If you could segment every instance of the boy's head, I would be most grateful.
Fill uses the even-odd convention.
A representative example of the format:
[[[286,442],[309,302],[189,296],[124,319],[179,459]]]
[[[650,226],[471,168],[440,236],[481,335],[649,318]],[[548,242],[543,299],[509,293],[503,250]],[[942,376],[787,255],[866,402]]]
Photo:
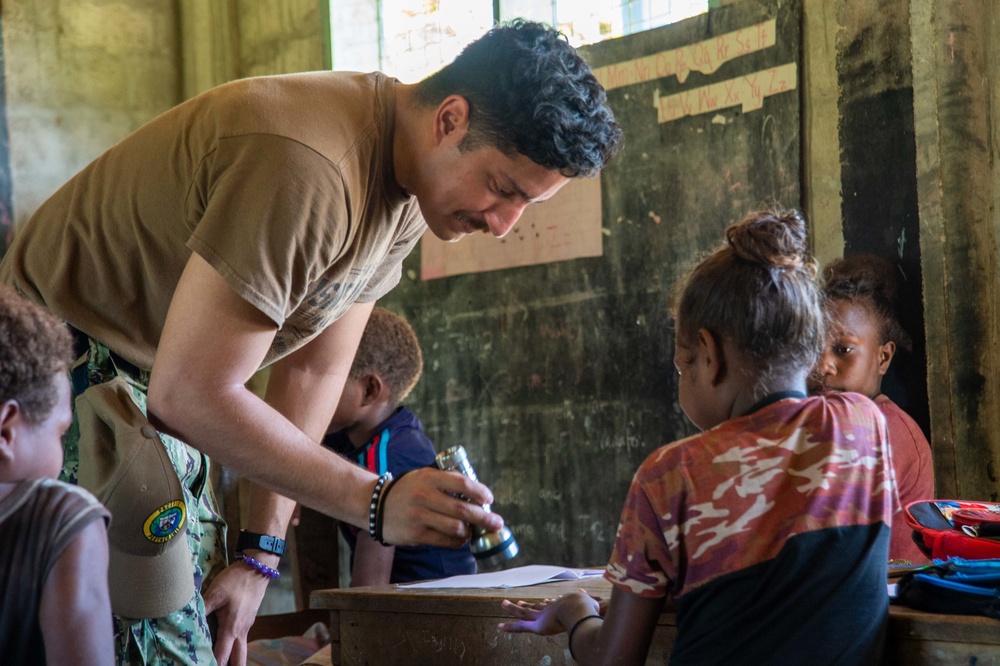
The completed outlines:
[[[895,301],[897,284],[894,266],[888,260],[872,255],[858,255],[833,262],[824,272],[824,284],[825,306],[829,322],[829,333],[824,353],[817,367],[816,378],[828,390],[851,391],[874,397],[880,393],[882,379],[889,367],[897,348],[912,349],[912,343],[909,336],[899,323],[895,313]]]
[[[378,414],[386,410],[391,411],[407,397],[421,376],[423,367],[422,354],[418,340],[412,328],[404,318],[382,307],[375,307],[370,316],[360,342],[339,403],[329,430],[334,431],[350,427],[355,424],[364,413]]]
[[[61,437],[72,420],[68,371],[73,359],[73,343],[67,328],[60,320],[43,308],[28,301],[6,286],[0,286],[0,480],[9,481],[58,476],[63,460]]]
[[[816,262],[807,250],[805,222],[798,212],[778,210],[755,212],[727,228],[724,243],[696,266],[677,286],[674,305],[676,354],[675,363],[682,375],[704,330],[737,353],[751,379],[756,399],[762,398],[772,378],[804,376],[814,364],[822,350],[824,339],[824,320],[816,277]],[[683,380],[681,386],[682,408],[691,416],[685,405]],[[691,418],[700,427],[706,426]]]
[[[454,61],[415,86],[415,98],[424,109],[434,109],[433,146],[417,160],[403,187],[416,196],[431,232],[445,240],[453,240],[478,230],[502,237],[515,224],[526,204],[550,198],[571,177],[596,175],[617,151],[622,133],[607,103],[605,92],[583,59],[558,31],[538,23],[518,20],[496,27],[466,47]]]

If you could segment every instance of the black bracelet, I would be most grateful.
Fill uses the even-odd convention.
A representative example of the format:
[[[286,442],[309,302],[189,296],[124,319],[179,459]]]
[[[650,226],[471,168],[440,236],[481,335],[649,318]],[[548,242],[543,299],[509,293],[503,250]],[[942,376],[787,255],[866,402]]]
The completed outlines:
[[[265,535],[241,529],[236,548],[237,552],[242,552],[248,549],[255,549],[274,554],[280,557],[284,554],[286,547],[286,542],[281,538],[274,536]]]
[[[412,470],[406,470],[395,477],[390,479],[381,492],[376,510],[375,540],[382,545],[386,546],[391,545],[384,541],[383,536],[384,509],[389,493],[396,482]]]
[[[573,652],[572,641],[575,632],[583,621],[594,618],[600,619],[604,619],[600,614],[590,614],[581,618],[573,625],[568,634],[568,646],[571,656],[575,661],[577,660]]]
[[[378,532],[376,531],[378,510],[383,489],[386,483],[392,480],[393,476],[390,472],[384,472],[378,479],[374,487],[370,503],[369,518],[369,533],[372,538],[380,541],[377,536]]]

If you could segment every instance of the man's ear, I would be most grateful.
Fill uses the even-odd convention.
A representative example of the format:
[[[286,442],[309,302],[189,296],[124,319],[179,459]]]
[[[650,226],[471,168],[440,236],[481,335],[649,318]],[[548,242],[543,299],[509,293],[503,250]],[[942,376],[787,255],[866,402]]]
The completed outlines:
[[[701,358],[698,362],[702,364],[709,380],[714,387],[725,379],[726,373],[726,359],[721,341],[716,335],[706,328],[700,328],[698,332],[698,344],[701,351]]]
[[[470,117],[470,107],[468,101],[461,95],[450,95],[441,102],[435,111],[434,120],[434,132],[435,146],[450,138],[456,142],[464,137],[468,130]]]
[[[18,401],[10,399],[0,404],[0,465],[9,464],[13,457],[13,447],[18,426],[23,420],[24,416]]]
[[[878,371],[880,376],[884,376],[886,373],[896,350],[896,346],[895,342],[890,340],[882,345],[879,350],[879,358]]]
[[[363,377],[363,392],[361,404],[364,408],[384,399],[388,393],[388,387],[377,373],[373,373]]]

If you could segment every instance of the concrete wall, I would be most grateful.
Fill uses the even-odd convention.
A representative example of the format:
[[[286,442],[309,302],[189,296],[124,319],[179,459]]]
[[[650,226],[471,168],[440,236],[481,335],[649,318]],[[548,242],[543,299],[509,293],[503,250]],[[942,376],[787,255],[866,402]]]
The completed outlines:
[[[22,223],[60,185],[99,154],[146,121],[180,101],[179,40],[176,4],[157,0],[7,0],[2,4],[6,62],[8,116],[10,137],[15,223]]]
[[[218,84],[240,77],[321,69],[328,63],[324,3],[319,0],[270,1],[262,0],[8,0],[2,4],[7,76],[7,100],[10,135],[15,224],[22,224],[47,197],[87,163],[142,124],[185,99]]]
[[[177,0],[180,7],[184,97],[188,98],[222,83],[244,77],[327,69],[330,60],[328,47],[329,15],[325,3],[320,0],[298,0],[278,3],[265,0],[219,0],[207,3],[202,0]]]
[[[237,0],[237,12],[240,40],[241,77],[315,70],[327,68],[330,60],[326,43],[328,26],[324,26],[324,17],[329,15],[320,0],[300,0],[276,2],[272,0]]]

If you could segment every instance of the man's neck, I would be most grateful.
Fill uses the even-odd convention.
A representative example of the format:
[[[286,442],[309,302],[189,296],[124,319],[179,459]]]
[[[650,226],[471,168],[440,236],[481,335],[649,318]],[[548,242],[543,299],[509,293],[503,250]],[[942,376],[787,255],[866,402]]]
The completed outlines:
[[[396,82],[393,89],[395,97],[395,116],[393,136],[393,164],[397,183],[407,196],[412,194],[412,180],[415,167],[415,157],[422,149],[420,142],[423,138],[418,130],[426,111],[417,98],[414,85]]]

